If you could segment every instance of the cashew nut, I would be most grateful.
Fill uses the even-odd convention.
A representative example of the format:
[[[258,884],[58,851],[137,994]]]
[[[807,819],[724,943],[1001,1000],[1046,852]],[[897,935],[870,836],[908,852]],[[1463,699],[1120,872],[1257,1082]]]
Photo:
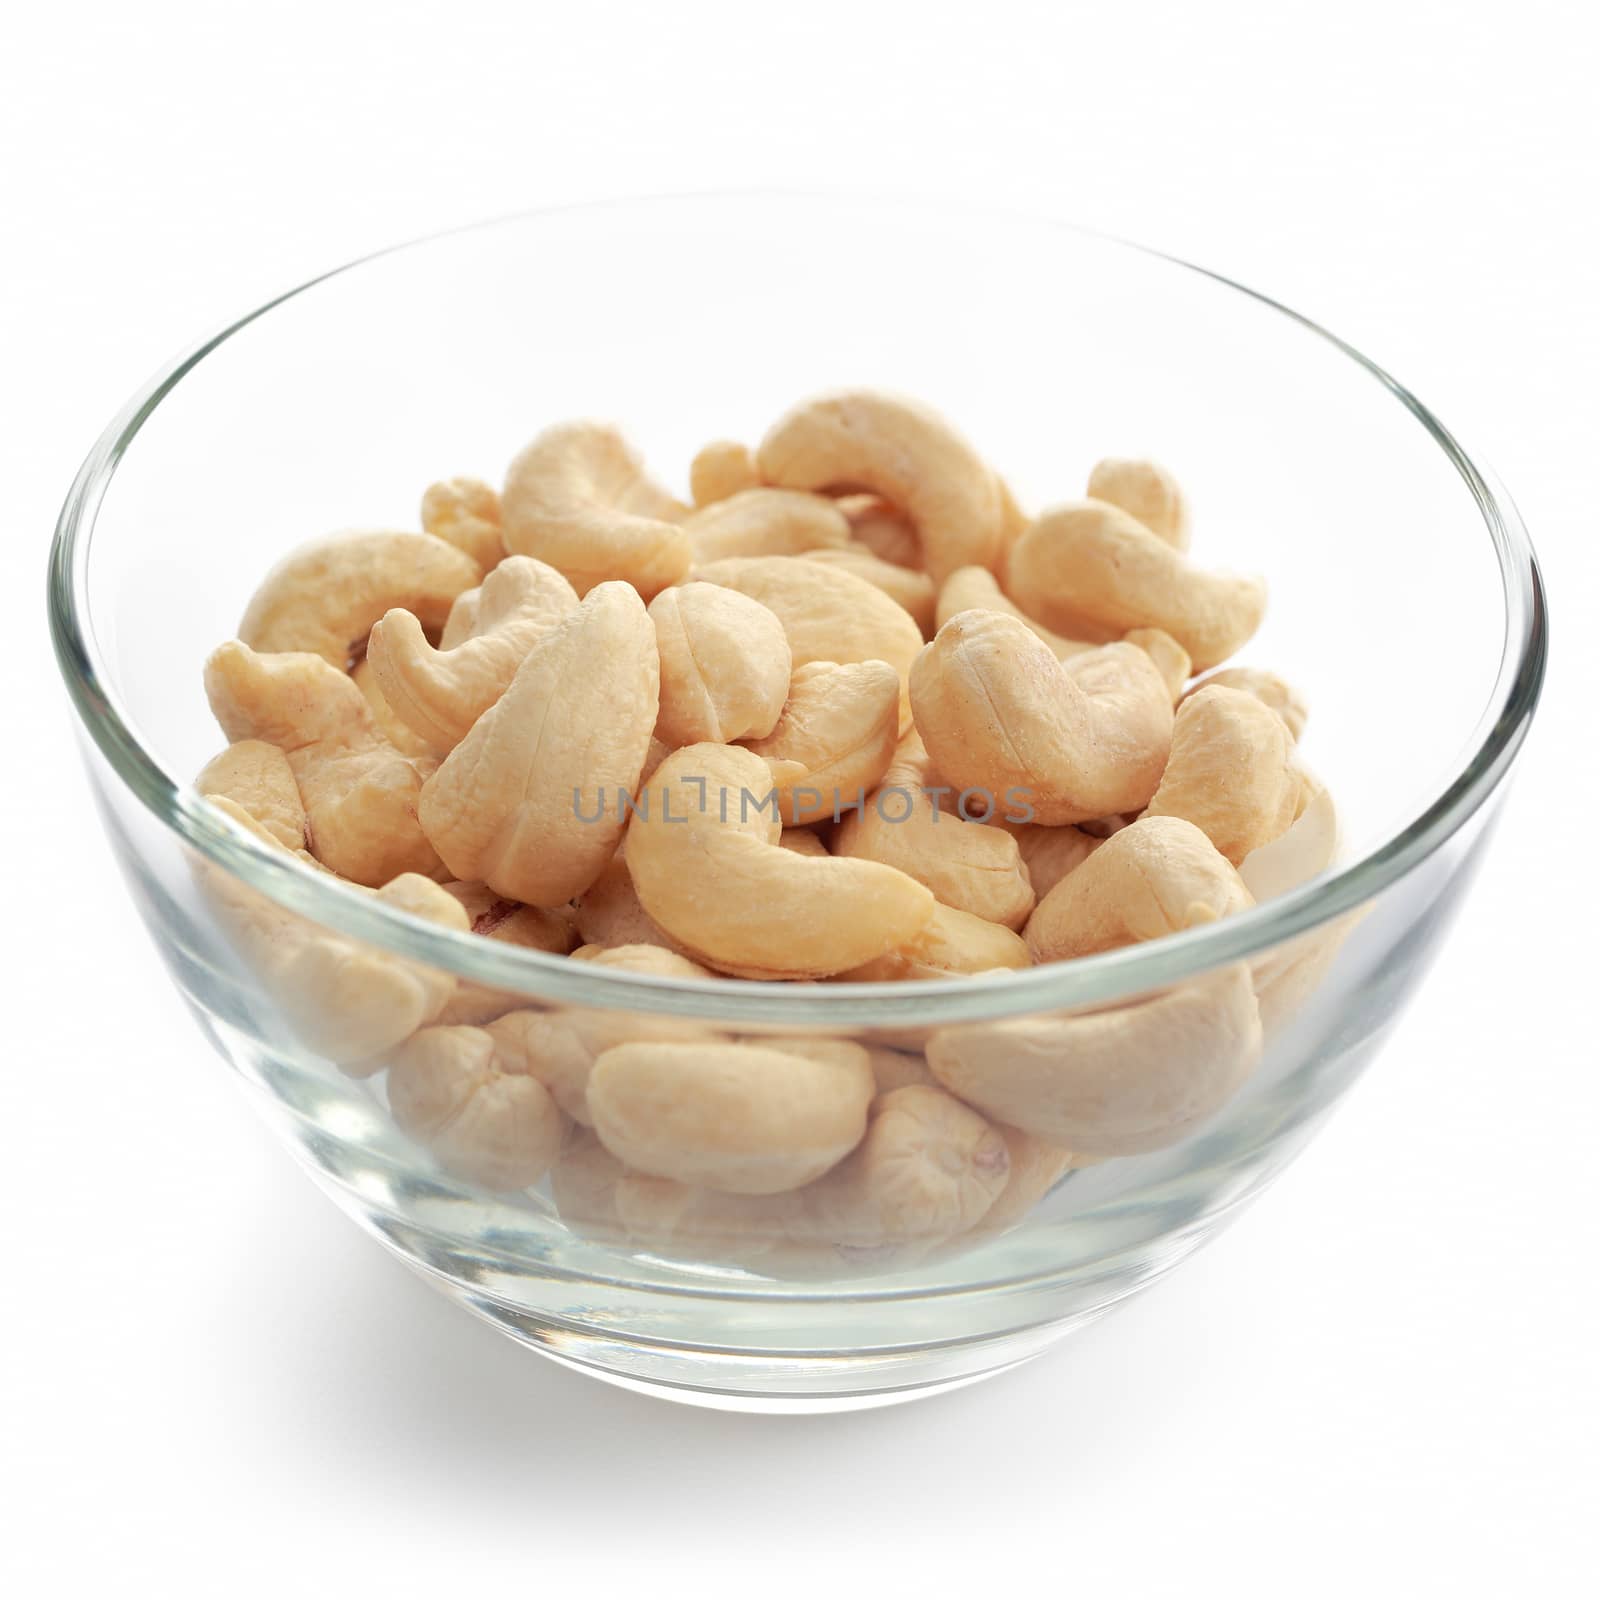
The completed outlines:
[[[765,761],[740,747],[700,744],[677,751],[663,762],[642,797],[626,836],[628,865],[639,901],[648,916],[710,966],[739,975],[822,977],[860,964],[908,942],[933,913],[933,895],[904,874],[871,861],[811,858],[779,847],[780,820],[766,804],[773,790]]]
[[[957,569],[945,581],[939,592],[935,616],[936,628],[941,628],[961,611],[984,610],[1000,612],[1021,622],[1041,639],[1059,659],[1064,660],[1096,648],[1094,644],[1064,637],[1032,619],[1005,596],[992,573],[986,568],[970,566]]]
[[[1134,645],[1146,652],[1160,671],[1174,705],[1181,699],[1191,671],[1191,663],[1187,652],[1168,634],[1157,628],[1132,629],[1125,635],[1123,642]]]
[[[433,484],[424,493],[421,504],[421,525],[427,533],[445,540],[463,551],[486,573],[498,564],[506,554],[501,533],[501,509],[498,493],[487,484],[471,477],[458,477]]]
[[[1004,1141],[1009,1159],[1009,1177],[1004,1189],[972,1231],[975,1235],[992,1236],[1014,1227],[1034,1208],[1077,1163],[1073,1153],[1013,1127],[1000,1123],[994,1126]]]
[[[763,1195],[795,1189],[822,1175],[848,1154],[862,1138],[874,1083],[863,1052],[849,1064],[817,1053],[804,1054],[764,1043],[677,1044],[653,1042],[618,1045],[601,1054],[588,1077],[588,1106],[597,1135],[614,1155],[640,1172],[733,1193]]]
[[[1189,653],[1194,671],[1205,671],[1233,654],[1255,633],[1265,611],[1266,591],[1261,579],[1206,572],[1191,565],[1183,555],[1123,510],[1088,499],[1048,510],[1025,532],[1009,554],[1006,589],[1030,615],[1054,629],[1080,637],[1110,639],[1136,628],[1156,627],[1171,635]]]
[[[757,449],[757,465],[765,481],[785,487],[816,490],[845,487],[871,490],[902,509],[917,527],[924,564],[936,583],[963,565],[991,566],[1000,554],[1003,512],[999,484],[986,464],[940,415],[917,402],[864,390],[845,390],[799,404],[772,427]]]
[[[919,657],[911,673],[911,697],[916,723],[940,772],[957,787],[984,790],[1001,802],[1008,793],[1024,793],[1037,821],[1047,824],[1071,823],[1144,806],[1155,792],[1167,758],[1173,723],[1172,700],[1165,682],[1149,656],[1135,646],[1118,643],[1061,662],[1021,622],[995,611],[968,611],[951,618]]]
[[[205,667],[205,686],[212,709],[230,740],[256,739],[278,746],[286,755],[306,811],[306,843],[318,860],[345,878],[372,888],[406,872],[434,874],[440,863],[417,822],[416,811],[426,765],[400,755],[379,733],[361,689],[344,673],[317,655],[303,652],[260,654],[238,641],[229,641],[213,652]]]
[[[415,759],[420,758],[430,762],[435,759],[430,746],[398,717],[384,696],[372,663],[365,655],[352,668],[349,675],[365,697],[377,730],[387,742],[403,755]]]
[[[1036,897],[1042,901],[1063,878],[1081,864],[1103,841],[1081,828],[1068,825],[1050,827],[1039,824],[1009,822],[1004,816],[996,815],[988,819],[990,825],[999,827],[1016,840],[1021,858]]]
[[[782,624],[770,609],[733,589],[694,582],[662,591],[649,605],[660,655],[660,708],[655,734],[666,745],[674,747],[700,742],[726,743],[771,734],[782,713],[789,690],[792,654]]]
[[[565,1008],[546,1012],[517,1010],[501,1016],[494,1024],[497,1034],[515,1045],[528,1070],[544,1084],[565,1114],[583,1126],[592,1122],[586,1099],[594,1061],[604,1052],[620,1044],[648,1041],[700,1046],[723,1040],[726,1036],[695,1020],[642,1014],[620,1009]],[[575,956],[601,967],[645,975],[684,978],[708,977],[705,967],[657,946],[637,945],[601,950],[579,950]]]
[[[1192,696],[1211,686],[1223,686],[1252,694],[1280,715],[1288,728],[1292,739],[1298,742],[1308,719],[1307,703],[1301,693],[1277,675],[1264,669],[1248,667],[1231,667],[1211,672],[1188,692]]]
[[[820,495],[767,487],[749,487],[691,513],[682,526],[692,541],[696,566],[728,558],[792,556],[823,548],[844,546],[851,536],[848,522],[834,502]]]
[[[578,421],[555,425],[542,432],[511,463],[502,496],[503,540],[511,553],[538,557],[564,574],[581,596],[602,582],[620,580],[631,583],[645,600],[686,576],[693,556],[690,537],[678,523],[687,510],[650,479],[639,456],[615,428],[603,423]]]
[[[879,1097],[911,1084],[930,1085],[934,1083],[921,1050],[904,1050],[882,1046],[868,1046],[869,1061],[874,1077],[876,1093]]]
[[[881,982],[943,977],[1007,969],[1021,969],[1033,964],[1026,942],[1002,924],[938,903],[930,919],[910,942],[840,976],[844,981]]]
[[[626,801],[638,785],[658,711],[659,665],[654,628],[638,595],[625,583],[602,583],[568,616],[533,646],[504,694],[477,722],[421,790],[419,814],[423,830],[455,877],[484,882],[501,895],[533,905],[559,906],[588,887],[610,859],[622,834]]]
[[[914,733],[903,740],[880,785],[861,808],[845,815],[831,843],[834,855],[873,861],[898,869],[925,885],[941,903],[1013,929],[1022,927],[1035,903],[1035,894],[1015,840],[1001,830],[942,810],[930,790],[949,791],[933,772],[922,740]]]
[[[1224,856],[1237,865],[1251,852],[1279,837],[1292,824],[1302,796],[1302,778],[1293,761],[1293,743],[1283,718],[1249,692],[1214,685],[1184,699],[1177,711],[1168,765],[1144,815],[1183,817],[1200,827]]]
[[[1109,458],[1099,461],[1091,472],[1086,492],[1088,498],[1119,507],[1176,550],[1183,551],[1189,547],[1189,517],[1186,501],[1175,479],[1166,469],[1149,460]]]
[[[739,591],[774,611],[783,625],[796,669],[819,660],[843,664],[872,660],[887,661],[902,681],[901,731],[910,725],[904,684],[924,641],[916,624],[903,608],[858,575],[816,562],[772,557],[724,559],[696,569],[695,578]]]
[[[853,542],[837,548],[812,550],[805,553],[805,558],[851,572],[881,591],[908,613],[924,636],[931,634],[934,628],[936,590],[932,579],[925,573],[888,562],[880,558],[866,545]]]
[[[488,1190],[517,1191],[537,1183],[552,1166],[561,1148],[564,1123],[558,1107],[515,1048],[509,1048],[494,1027],[433,1026],[416,1033],[390,1054],[387,1093],[391,1113],[402,1131],[428,1146],[443,1167]]]
[[[1029,919],[1025,937],[1035,962],[1069,960],[1178,932],[1248,909],[1254,902],[1235,868],[1222,856],[1198,827],[1177,817],[1147,817],[1114,834],[1048,892]]]
[[[279,746],[256,739],[241,739],[211,760],[197,777],[195,787],[201,795],[225,798],[235,803],[279,843],[292,852],[300,852],[305,846],[306,814],[290,762]]]
[[[1036,1016],[939,1030],[926,1045],[931,1072],[949,1091],[997,1120],[1083,1156],[1110,1157],[1143,1153],[1176,1143],[1218,1110],[1245,1081],[1261,1054],[1262,1029],[1248,966],[1235,965],[1142,1002],[1112,1010],[1072,1016]]]
[[[895,751],[899,717],[900,681],[895,669],[880,660],[842,664],[814,661],[794,671],[781,716],[767,737],[746,741],[748,749],[772,763],[782,819],[793,826],[831,817],[866,794],[884,776]]]
[[[760,481],[753,454],[744,443],[728,440],[715,440],[706,445],[694,456],[690,469],[691,494],[695,507],[702,508],[758,486]]]
[[[1247,853],[1239,863],[1239,876],[1257,903],[1282,895],[1328,869],[1338,857],[1341,830],[1336,809],[1327,787],[1302,777],[1308,788],[1301,798],[1299,812],[1294,821],[1277,837]]]
[[[459,596],[446,627],[451,647],[437,650],[428,641],[420,621],[407,610],[392,609],[372,627],[367,654],[386,704],[432,753],[442,758],[460,742],[474,723],[504,692],[534,644],[577,608],[579,601],[569,582],[551,566],[523,555],[502,560],[477,588]]]
[[[238,636],[247,645],[261,653],[311,652],[343,672],[364,644],[372,625],[393,606],[413,611],[425,628],[440,629],[456,596],[480,582],[480,567],[471,557],[443,540],[424,533],[368,532],[339,535],[303,546],[278,564],[255,592],[239,625]]]

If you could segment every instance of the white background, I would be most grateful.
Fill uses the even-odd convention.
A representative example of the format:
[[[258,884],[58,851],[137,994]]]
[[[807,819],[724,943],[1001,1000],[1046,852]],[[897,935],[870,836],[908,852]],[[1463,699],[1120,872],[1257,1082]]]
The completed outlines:
[[[490,1582],[691,1593],[1089,1591],[1116,1594],[1592,1594],[1597,1560],[1597,1152],[1595,743],[1600,331],[1595,272],[1600,164],[1590,7],[1546,5],[1132,6],[811,4],[795,5],[13,7],[0,40],[0,451],[10,607],[4,805],[7,909],[0,1229],[8,1306],[0,1326],[0,1588],[11,1594],[331,1592],[346,1584],[420,1595]],[[956,192],[1040,207],[1189,256],[1268,290],[1341,332],[1416,388],[1512,485],[1546,564],[1557,644],[1548,697],[1491,859],[1429,986],[1350,1104],[1273,1192],[1175,1277],[1039,1363],[923,1405],[826,1419],[736,1418],[636,1398],[541,1362],[444,1303],[345,1223],[292,1167],[190,1026],[115,879],[77,767],[41,620],[45,543],[71,472],[111,412],[173,349],[312,271],[402,237],[550,200],[751,184]]]

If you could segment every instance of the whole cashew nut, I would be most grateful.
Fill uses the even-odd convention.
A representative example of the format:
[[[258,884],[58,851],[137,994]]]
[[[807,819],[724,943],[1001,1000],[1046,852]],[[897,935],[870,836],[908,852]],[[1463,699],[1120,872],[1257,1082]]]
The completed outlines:
[[[290,762],[279,746],[256,739],[243,739],[229,746],[204,767],[194,783],[198,793],[210,797],[222,797],[235,803],[283,847],[297,853],[305,848],[306,814]]]
[[[820,821],[869,792],[885,774],[896,749],[901,682],[894,668],[879,660],[850,663],[812,662],[794,671],[782,713],[767,737],[746,741],[747,747],[773,764],[781,816],[791,825]],[[792,777],[785,776],[792,767],[800,770]]]
[[[276,565],[254,594],[239,625],[238,638],[261,653],[313,652],[342,672],[365,643],[372,625],[389,609],[400,606],[414,613],[425,628],[441,628],[454,598],[480,581],[481,569],[470,556],[441,539],[423,533],[365,532],[340,535],[303,546]]]
[[[486,1189],[520,1191],[538,1182],[558,1158],[565,1122],[555,1103],[518,1051],[507,1046],[493,1027],[433,1026],[415,1033],[390,1054],[386,1093],[392,1115],[401,1130],[426,1145],[443,1167]]]
[[[1037,1016],[938,1030],[926,1047],[931,1072],[950,1092],[997,1120],[1083,1156],[1106,1158],[1148,1152],[1176,1143],[1217,1112],[1247,1079],[1261,1052],[1261,1023],[1248,966],[1235,965],[1128,1007],[1074,1016]]]
[[[1197,826],[1175,817],[1146,817],[1108,838],[1042,899],[1029,921],[1025,936],[1035,962],[1066,960],[1169,935],[1248,909],[1254,902],[1238,873]]]
[[[823,548],[844,546],[851,536],[848,522],[834,502],[822,496],[798,491],[750,486],[691,513],[682,524],[692,542],[696,566],[727,558],[792,556]]]
[[[1171,635],[1190,655],[1194,671],[1206,671],[1234,653],[1255,633],[1265,611],[1266,591],[1261,579],[1206,572],[1191,565],[1183,555],[1127,513],[1103,502],[1087,500],[1060,506],[1044,513],[1013,546],[1007,566],[1007,590],[1030,615],[1052,628],[1081,637],[1110,639],[1136,628],[1157,627]]]
[[[501,532],[501,510],[499,496],[488,484],[470,477],[458,477],[432,484],[423,495],[420,514],[423,530],[461,549],[486,573],[496,566],[506,555]]]
[[[740,747],[700,744],[673,753],[657,770],[628,828],[627,862],[639,900],[647,915],[708,965],[727,973],[773,977],[821,977],[858,965],[910,941],[933,913],[933,895],[904,874],[870,861],[811,858],[779,846],[781,828],[766,762]]]
[[[778,616],[789,641],[794,668],[822,660],[842,664],[871,660],[887,661],[900,676],[902,687],[901,731],[910,724],[904,688],[911,666],[923,644],[921,632],[906,611],[878,589],[855,574],[816,562],[775,557],[724,559],[696,569],[696,579],[731,588],[763,604]]]
[[[564,574],[581,596],[602,582],[620,580],[631,583],[645,600],[686,576],[693,556],[690,537],[678,523],[687,510],[650,479],[640,457],[616,429],[604,423],[578,421],[555,425],[542,432],[511,463],[502,494],[503,540],[511,553],[538,557]]]
[[[662,591],[649,605],[660,657],[660,708],[655,734],[667,747],[702,742],[725,743],[771,734],[780,717],[788,694],[792,663],[790,647],[781,621],[769,608],[737,591],[707,583],[693,582]]]
[[[942,810],[933,791],[949,791],[933,771],[922,740],[914,733],[903,740],[880,785],[861,808],[845,815],[831,842],[834,855],[878,862],[902,871],[926,886],[941,903],[1014,930],[1023,926],[1035,904],[1035,894],[1016,841],[1001,829]]]
[[[659,702],[659,665],[654,628],[636,592],[625,583],[603,583],[530,650],[505,693],[480,717],[422,789],[418,814],[425,833],[455,877],[484,882],[498,894],[533,905],[560,906],[589,886],[611,858],[622,834],[627,797],[634,793],[648,753]]]
[[[1166,683],[1148,654],[1121,642],[1061,662],[1021,622],[995,611],[968,611],[951,618],[918,658],[910,678],[913,714],[935,764],[948,781],[962,788],[986,790],[1000,804],[1008,793],[1024,793],[1037,821],[1050,825],[1076,822],[1144,806],[1155,792],[1168,756],[1173,724],[1172,700]]]
[[[847,1155],[862,1138],[874,1083],[863,1050],[849,1063],[817,1053],[802,1054],[773,1043],[746,1042],[734,1044],[633,1043],[609,1048],[595,1063],[588,1083],[588,1106],[600,1141],[625,1164],[643,1173],[732,1193],[762,1195],[796,1189],[822,1175]]]
[[[695,507],[702,508],[758,486],[760,479],[752,451],[740,441],[714,440],[703,447],[692,460],[690,470],[691,494]]]
[[[1107,458],[1099,461],[1091,471],[1086,492],[1088,498],[1119,507],[1179,552],[1189,548],[1189,513],[1182,491],[1170,472],[1153,461],[1137,459]]]
[[[1284,833],[1293,821],[1302,799],[1303,779],[1293,760],[1294,745],[1283,718],[1250,693],[1217,685],[1184,699],[1176,712],[1169,763],[1145,813],[1148,817],[1173,816],[1185,818],[1201,828],[1220,852],[1235,864]]]
[[[901,508],[917,526],[925,567],[937,584],[960,565],[991,566],[1000,554],[1003,512],[998,482],[986,464],[940,415],[920,403],[870,391],[846,389],[799,404],[772,426],[757,450],[757,465],[765,481],[784,487],[817,490],[844,487],[870,490]]]
[[[416,812],[425,766],[398,753],[379,733],[366,699],[354,681],[319,656],[304,652],[259,654],[236,640],[214,650],[205,667],[205,686],[212,709],[229,740],[260,739],[284,751],[305,809],[307,845],[319,861],[341,876],[373,888],[409,871],[431,876],[440,864],[417,822]]]
[[[371,628],[367,654],[385,702],[399,719],[438,757],[446,756],[509,685],[532,646],[579,606],[571,585],[554,568],[526,556],[508,557],[490,572],[479,589],[466,591],[457,601],[446,629],[453,639],[449,649],[436,649],[429,643],[419,619],[406,610],[392,609]],[[455,621],[458,611],[472,620],[464,625]]]

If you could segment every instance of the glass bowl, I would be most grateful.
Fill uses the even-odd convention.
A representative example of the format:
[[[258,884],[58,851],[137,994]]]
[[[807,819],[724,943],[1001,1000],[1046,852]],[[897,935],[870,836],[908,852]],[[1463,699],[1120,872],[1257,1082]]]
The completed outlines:
[[[1480,854],[1537,701],[1547,651],[1542,586],[1525,533],[1505,493],[1416,399],[1367,359],[1299,315],[1211,273],[1050,221],[924,203],[732,195],[607,204],[516,217],[398,248],[322,277],[245,316],[155,377],[97,442],[66,499],[51,559],[53,633],[100,810],[139,908],[201,1028],[319,1183],[376,1237],[455,1299],[538,1351],[610,1380],[681,1400],[746,1409],[816,1410],[886,1403],[973,1381],[1034,1355],[1182,1260],[1285,1166],[1371,1059],[1434,954]],[[414,527],[422,488],[454,473],[494,478],[524,441],[553,419],[614,416],[679,493],[693,452],[711,437],[754,438],[797,397],[848,383],[912,393],[945,411],[1001,471],[1027,509],[1076,496],[1100,455],[1150,455],[1172,467],[1195,507],[1194,560],[1268,575],[1268,621],[1239,660],[1281,671],[1312,703],[1302,749],[1340,804],[1345,851],[1333,868],[1238,916],[1159,941],[981,982],[794,985],[631,976],[437,926],[307,869],[228,823],[190,784],[221,743],[199,673],[268,566],[300,540],[347,526]],[[806,1033],[862,1041],[916,1079],[930,1040],[1044,1039],[1047,1071],[1074,1071],[1088,1028],[1122,1028],[1185,996],[1251,996],[1265,1031],[1260,1055],[1219,1065],[1193,1040],[1165,1063],[1196,1097],[1152,1147],[1079,1163],[1021,1140],[986,1216],[807,1231],[648,1193],[574,1130],[551,1180],[509,1194],[480,1187],[448,1150],[399,1131],[371,1060],[353,1069],[295,985],[314,969],[365,958],[409,995],[442,985],[536,1013],[584,1012],[644,1032],[687,1019],[733,1034]]]

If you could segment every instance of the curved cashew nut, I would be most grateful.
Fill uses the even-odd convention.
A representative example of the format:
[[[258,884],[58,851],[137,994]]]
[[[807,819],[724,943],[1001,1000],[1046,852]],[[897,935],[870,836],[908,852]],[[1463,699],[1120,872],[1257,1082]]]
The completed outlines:
[[[727,558],[791,556],[822,548],[845,546],[850,537],[849,523],[834,502],[822,496],[799,491],[757,486],[743,488],[690,514],[682,525],[692,541],[696,566]]]
[[[1149,656],[1135,646],[1117,643],[1061,663],[1022,623],[995,611],[968,611],[951,619],[922,653],[911,673],[911,697],[916,723],[941,774],[961,788],[986,790],[1000,804],[1010,792],[1022,794],[1042,824],[1072,823],[1144,806],[1157,789],[1169,750],[1174,715],[1167,685]]]
[[[927,1044],[927,1058],[934,1075],[949,1091],[993,1118],[1083,1156],[1110,1157],[1143,1153],[1176,1143],[1214,1114],[1246,1080],[1260,1056],[1263,1031],[1247,965],[1236,965],[1131,1006],[1083,1015],[1031,1017],[939,1030]]]
[[[520,1191],[538,1182],[557,1160],[565,1122],[556,1104],[516,1050],[507,1048],[494,1029],[465,1026],[432,1026],[416,1033],[390,1055],[386,1090],[391,1113],[401,1130],[428,1147],[442,1166],[487,1190]]]
[[[957,569],[945,581],[939,592],[935,616],[937,628],[941,628],[960,612],[970,610],[996,611],[1012,617],[1021,622],[1047,645],[1058,659],[1064,660],[1096,648],[1095,644],[1064,637],[1035,621],[1014,604],[1003,592],[993,574],[986,568],[970,566]]]
[[[820,1053],[802,1054],[775,1041],[726,1044],[633,1043],[611,1047],[596,1060],[588,1083],[588,1104],[598,1137],[614,1155],[639,1172],[732,1193],[762,1195],[792,1190],[816,1179],[845,1157],[863,1137],[874,1081],[863,1050],[856,1061],[845,1062]]]
[[[839,497],[835,503],[847,519],[851,541],[863,545],[882,560],[903,567],[920,571],[922,566],[921,548],[916,529],[910,519],[891,502],[873,494],[854,494]]]
[[[1251,693],[1214,685],[1184,699],[1178,709],[1172,735],[1171,755],[1159,786],[1148,803],[1145,816],[1181,816],[1197,825],[1233,864],[1282,835],[1293,822],[1303,795],[1303,779],[1293,760],[1293,743],[1283,718]]]
[[[788,694],[792,662],[788,641],[779,618],[762,604],[734,590],[707,583],[693,582],[662,591],[649,605],[660,657],[660,708],[655,734],[667,747],[702,742],[724,743],[771,734],[780,717]]]
[[[1021,928],[1035,904],[1035,894],[1015,840],[1000,829],[941,810],[937,796],[950,790],[935,774],[922,741],[914,732],[902,741],[880,785],[861,808],[846,815],[831,842],[835,855],[874,861],[899,869],[926,886],[942,904],[1013,929]]]
[[[725,1041],[726,1035],[692,1019],[648,1015],[617,1009],[564,1008],[545,1012],[515,1010],[498,1018],[493,1025],[496,1035],[515,1047],[567,1116],[580,1125],[592,1124],[587,1098],[592,1068],[601,1054],[619,1045],[638,1042],[708,1045]],[[705,967],[657,946],[637,945],[577,952],[575,957],[605,968],[653,976],[695,978],[710,976]]]
[[[431,762],[435,759],[429,745],[398,717],[384,696],[371,660],[365,656],[352,667],[349,675],[365,697],[376,729],[385,741],[406,757]]]
[[[933,632],[936,602],[936,589],[932,579],[925,573],[883,560],[864,544],[853,542],[836,548],[805,551],[804,558],[853,573],[881,591],[909,614],[925,637]]]
[[[621,582],[601,584],[569,615],[532,647],[509,686],[422,788],[418,814],[425,833],[455,876],[485,883],[502,896],[534,905],[561,906],[590,885],[611,858],[622,834],[627,798],[634,793],[649,750],[659,699],[659,667],[654,628],[636,591]]]
[[[305,1047],[334,1061],[350,1076],[367,1076],[383,1067],[382,1054],[440,1015],[456,989],[451,975],[326,931],[279,906],[223,870],[206,865],[199,875],[231,941],[258,977],[292,1031]],[[395,908],[461,933],[467,931],[467,916],[461,905],[430,879],[405,873],[376,891],[376,898]],[[281,847],[281,842],[237,803],[222,796],[209,802],[236,824],[263,841]]]
[[[1248,667],[1222,668],[1210,673],[1189,691],[1189,698],[1212,686],[1222,686],[1252,694],[1282,717],[1293,740],[1299,742],[1308,718],[1308,706],[1302,694],[1278,675],[1264,669]]]
[[[842,664],[812,661],[794,671],[782,713],[766,738],[746,741],[747,747],[773,764],[782,819],[792,825],[821,821],[868,793],[886,773],[895,750],[899,719],[900,679],[893,667],[879,660]],[[791,766],[801,770],[790,777]]]
[[[878,493],[904,511],[917,526],[925,567],[937,583],[960,565],[992,566],[1001,550],[1003,511],[999,485],[987,465],[946,420],[922,404],[870,391],[847,389],[801,403],[773,425],[757,449],[757,464],[765,481],[785,487],[818,490],[848,486]]]
[[[262,653],[311,652],[343,671],[365,642],[372,625],[389,609],[400,606],[415,613],[425,628],[439,629],[457,595],[480,582],[480,567],[471,557],[443,540],[424,533],[366,532],[340,535],[303,546],[278,564],[255,592],[239,625],[238,636],[245,644]]]
[[[279,746],[255,739],[244,739],[234,743],[210,761],[196,778],[195,789],[204,796],[224,798],[236,804],[269,836],[289,851],[300,852],[305,848],[306,814],[290,762]]]
[[[1189,512],[1183,493],[1171,473],[1153,461],[1138,459],[1107,458],[1098,462],[1091,471],[1086,492],[1090,499],[1113,505],[1130,515],[1173,548],[1183,552],[1189,548]]]
[[[703,508],[760,485],[760,478],[751,449],[740,441],[715,440],[702,447],[693,458],[690,468],[690,483],[692,499],[696,508]]]
[[[870,861],[811,858],[779,846],[781,828],[767,764],[758,756],[739,747],[702,744],[683,748],[662,762],[627,830],[627,861],[639,902],[649,917],[714,969],[742,976],[820,977],[855,966],[908,942],[933,913],[933,895],[904,874]]]
[[[211,706],[229,740],[257,739],[284,750],[305,810],[307,844],[318,860],[345,878],[372,888],[408,871],[432,875],[440,862],[417,822],[416,809],[424,777],[417,762],[400,754],[379,734],[364,694],[347,675],[312,653],[259,654],[237,641],[229,641],[213,652],[205,667],[205,686]]]
[[[471,617],[469,625],[452,629],[452,647],[436,650],[428,641],[420,621],[407,610],[392,609],[372,627],[367,654],[386,704],[432,753],[442,758],[462,740],[473,724],[503,693],[532,646],[579,606],[571,585],[552,566],[525,556],[506,558],[490,572],[479,589],[464,592],[451,612],[452,623],[458,610]]]
[[[805,1194],[805,1214],[791,1227],[792,1234],[834,1244],[865,1248],[911,1240],[935,1241],[953,1237],[976,1225],[1004,1191],[1009,1177],[1009,1156],[1004,1138],[976,1111],[935,1086],[911,1085],[891,1091],[874,1101],[866,1135],[851,1154]]]
[[[1179,932],[1248,909],[1254,902],[1236,870],[1196,826],[1176,817],[1146,817],[1108,838],[1046,895],[1030,918],[1025,937],[1036,962],[1071,959]]]
[[[1025,941],[1002,924],[938,903],[931,918],[914,939],[898,949],[839,976],[846,981],[881,982],[934,978],[1032,966],[1032,959]]]
[[[488,484],[470,477],[458,477],[432,484],[423,494],[419,519],[424,531],[461,549],[487,573],[503,559],[506,553],[501,534],[501,510],[499,496]]]
[[[910,668],[923,644],[921,632],[906,611],[878,589],[853,573],[815,562],[773,557],[724,559],[696,569],[695,578],[736,590],[763,604],[779,617],[790,645],[794,668],[822,660],[842,664],[871,660],[887,661],[900,676],[902,688],[901,730],[910,725],[905,686]]]
[[[1255,633],[1265,611],[1266,591],[1262,579],[1203,571],[1122,509],[1088,499],[1058,507],[1043,514],[1012,548],[1007,568],[1007,591],[1035,618],[1053,628],[1085,637],[1114,638],[1133,628],[1156,627],[1171,635],[1189,653],[1194,671],[1205,671],[1233,654]]]
[[[568,577],[580,596],[609,579],[630,582],[645,600],[686,576],[693,556],[690,537],[677,523],[686,510],[649,478],[640,457],[616,429],[606,424],[580,421],[554,425],[537,436],[510,464],[502,496],[503,540],[511,553],[538,557]]]

